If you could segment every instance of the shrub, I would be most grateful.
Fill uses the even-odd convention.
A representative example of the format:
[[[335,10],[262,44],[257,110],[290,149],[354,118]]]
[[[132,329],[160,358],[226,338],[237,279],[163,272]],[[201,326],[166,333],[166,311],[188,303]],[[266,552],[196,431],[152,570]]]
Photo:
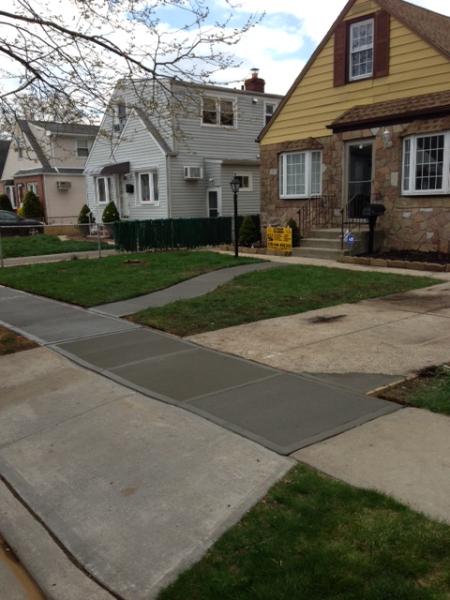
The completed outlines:
[[[95,222],[95,218],[87,204],[84,204],[80,211],[78,218],[78,224],[87,224]]]
[[[25,195],[22,206],[22,214],[25,218],[36,219],[43,219],[43,210],[42,205],[38,196],[34,192],[30,190]]]
[[[252,216],[248,215],[243,220],[239,230],[239,245],[250,247],[260,240],[260,233],[258,228]]]
[[[10,211],[13,212],[13,208],[9,197],[5,194],[0,194],[0,210]]]
[[[118,221],[120,221],[120,217],[117,209],[115,203],[112,201],[108,203],[103,212],[102,219],[103,223],[112,223]]]
[[[293,247],[295,247],[299,246],[300,242],[300,233],[298,225],[295,220],[292,217],[287,223],[287,227],[291,228],[292,232],[292,239]]]

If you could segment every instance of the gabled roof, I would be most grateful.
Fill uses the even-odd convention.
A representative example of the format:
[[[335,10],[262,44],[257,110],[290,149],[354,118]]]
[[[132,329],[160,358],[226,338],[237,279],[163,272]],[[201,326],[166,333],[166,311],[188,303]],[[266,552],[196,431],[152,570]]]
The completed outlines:
[[[328,127],[336,131],[350,130],[354,128],[363,126],[367,127],[391,123],[397,123],[417,117],[423,117],[425,114],[431,117],[446,114],[450,114],[450,89],[449,91],[439,92],[364,105],[355,106],[345,112],[340,116]]]
[[[139,106],[134,109],[143,123],[150,134],[151,134],[162,150],[166,155],[172,155],[173,151],[162,136],[156,127],[152,122],[147,116],[145,112]]]
[[[31,129],[27,120],[22,119],[18,119],[17,122],[24,135],[26,136],[36,156],[44,169],[51,169],[51,166],[45,154],[33,133]]]
[[[55,134],[84,135],[95,137],[99,129],[98,126],[84,124],[70,123],[64,123],[49,121],[30,120],[29,123]]]
[[[450,17],[423,8],[402,0],[374,0],[379,6],[414,32],[450,60]],[[337,27],[357,0],[349,0],[328,32],[314,52],[305,66],[290,88],[288,92],[277,108],[272,118],[262,130],[256,141],[260,141],[271,127],[279,114],[307,73],[320,53],[334,34]]]
[[[0,138],[0,179],[2,176],[3,170],[6,160],[10,144],[10,140],[1,140]]]

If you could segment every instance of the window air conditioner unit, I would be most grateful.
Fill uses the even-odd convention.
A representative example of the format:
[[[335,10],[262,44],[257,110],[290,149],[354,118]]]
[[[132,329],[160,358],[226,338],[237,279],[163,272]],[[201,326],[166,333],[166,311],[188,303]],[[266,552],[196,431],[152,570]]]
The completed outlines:
[[[58,191],[68,191],[71,187],[71,182],[69,181],[57,181],[57,187]]]
[[[203,175],[202,168],[197,166],[185,166],[184,169],[184,179],[187,180],[198,180],[203,178]]]

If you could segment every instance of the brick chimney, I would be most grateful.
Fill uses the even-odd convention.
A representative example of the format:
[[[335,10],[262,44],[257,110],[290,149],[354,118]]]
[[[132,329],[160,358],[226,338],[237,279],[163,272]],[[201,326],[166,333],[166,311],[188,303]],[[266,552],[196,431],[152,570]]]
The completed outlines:
[[[244,85],[244,89],[247,91],[264,93],[265,89],[265,80],[258,77],[259,73],[259,69],[254,67],[251,71],[251,78],[245,80]]]

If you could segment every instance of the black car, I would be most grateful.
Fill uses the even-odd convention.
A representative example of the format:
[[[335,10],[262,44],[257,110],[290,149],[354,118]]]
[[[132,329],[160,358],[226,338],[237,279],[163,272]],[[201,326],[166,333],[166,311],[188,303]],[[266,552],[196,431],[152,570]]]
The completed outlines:
[[[44,224],[38,220],[22,218],[12,211],[0,210],[0,232],[2,236],[24,236],[31,235],[43,232]]]

